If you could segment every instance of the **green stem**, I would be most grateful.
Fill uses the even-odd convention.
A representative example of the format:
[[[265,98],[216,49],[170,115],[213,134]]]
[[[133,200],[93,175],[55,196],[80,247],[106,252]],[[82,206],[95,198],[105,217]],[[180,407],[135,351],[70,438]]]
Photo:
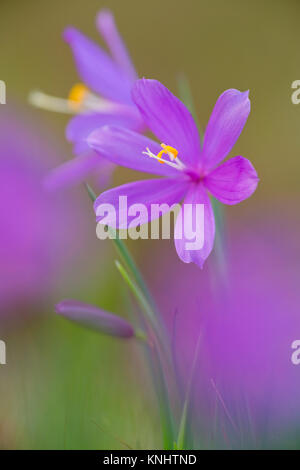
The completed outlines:
[[[120,238],[118,238],[116,231],[113,239],[114,244],[121,258],[125,264],[132,274],[135,280],[152,306],[152,308],[156,308],[154,302],[142,276],[140,272],[129,251],[126,246]],[[110,228],[111,233],[113,233]]]
[[[155,303],[146,285],[142,275],[139,270],[129,251],[126,246],[123,242],[118,236],[117,232],[108,226],[108,229],[112,236],[111,238],[117,251],[125,265],[129,269],[133,276],[136,282],[140,287],[151,306],[156,312],[157,309]],[[85,184],[86,188],[89,196],[93,203],[96,199],[96,195],[91,187],[86,183]]]
[[[185,74],[180,74],[177,79],[178,86],[179,96],[183,103],[184,103],[191,113],[197,126],[201,139],[202,141],[203,137],[203,134],[197,115],[191,90],[188,79],[187,78]]]
[[[181,417],[178,434],[176,446],[176,450],[184,450],[185,446],[185,442],[186,426],[187,418],[188,404],[189,404],[187,399],[185,399]]]
[[[226,280],[227,261],[226,258],[226,229],[224,215],[224,211],[222,206],[220,202],[214,198],[211,198],[212,205],[214,213],[216,224],[215,248],[215,252],[214,256],[217,263],[217,267],[222,279]]]
[[[186,432],[188,413],[189,406],[190,402],[190,398],[193,380],[199,351],[201,336],[199,335],[196,345],[195,350],[193,361],[190,374],[188,381],[185,397],[181,418],[179,428],[176,446],[176,450],[181,450],[185,449],[186,443]]]
[[[158,392],[159,407],[161,422],[163,438],[164,450],[172,450],[174,443],[174,438],[173,421],[172,414],[169,402],[167,387],[158,352],[154,347],[151,351],[153,355],[153,362],[150,360],[149,362],[155,382],[156,389]],[[156,369],[154,366],[155,363]]]
[[[116,231],[108,227],[112,235],[112,239],[117,250],[126,267],[128,268],[134,279],[133,281],[122,264],[116,261],[116,265],[120,273],[139,303],[145,314],[158,341],[159,348],[165,353],[168,361],[171,361],[165,339],[162,333],[163,329],[159,323],[156,306],[139,270],[126,246],[118,236]],[[174,439],[172,415],[169,403],[167,387],[165,381],[159,353],[157,352],[155,344],[150,350],[154,356],[156,367],[148,360],[154,377],[156,389],[158,392],[159,405],[162,424],[164,447],[166,449],[172,449]],[[93,202],[96,200],[96,195],[89,185],[85,183],[88,194]],[[140,339],[145,340],[144,334],[140,331],[136,336]]]
[[[159,352],[154,344],[151,349],[156,367],[154,368],[150,360],[149,362],[155,381],[156,390],[158,391],[160,413],[162,424],[164,447],[167,449],[173,449],[173,430],[172,415],[169,403],[167,386],[165,380]],[[164,341],[156,316],[143,293],[135,283],[134,283],[125,269],[118,261],[115,261],[116,266],[124,280],[127,284],[145,313],[148,320],[155,334],[158,341],[158,346],[169,360],[169,354]]]
[[[161,350],[165,355],[169,363],[171,362],[169,351],[166,345],[166,339],[163,334],[161,326],[157,319],[156,313],[153,310],[151,306],[141,290],[138,285],[135,284],[126,270],[120,262],[115,261],[116,266],[122,277],[137,300],[139,304],[144,312],[149,323],[158,340],[158,344]]]

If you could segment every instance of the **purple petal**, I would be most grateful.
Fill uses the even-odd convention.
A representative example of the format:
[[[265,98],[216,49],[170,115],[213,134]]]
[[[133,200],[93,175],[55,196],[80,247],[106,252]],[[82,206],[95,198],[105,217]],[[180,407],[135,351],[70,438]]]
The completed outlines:
[[[190,166],[195,167],[198,165],[200,154],[200,140],[198,130],[191,114],[181,101],[176,97],[164,86],[159,81],[143,79],[137,81],[134,85],[132,91],[133,100],[138,107],[146,124],[161,142],[171,146],[178,150],[180,160]]]
[[[115,61],[125,73],[130,81],[133,82],[138,78],[136,72],[125,44],[120,35],[116,26],[114,17],[111,11],[103,9],[105,10],[100,11],[97,17],[96,23],[99,31],[107,44],[113,57]]]
[[[135,335],[132,325],[122,318],[116,315],[107,312],[93,305],[87,304],[79,301],[68,299],[69,300],[64,300],[55,306],[56,313],[57,313],[81,325],[101,332],[113,336],[124,338],[129,338]]]
[[[178,216],[176,221],[174,238],[177,253],[181,260],[186,263],[192,262],[196,264],[201,268],[212,250],[215,236],[215,223],[213,211],[209,197],[203,186],[198,184],[191,189],[185,199],[181,212]],[[189,227],[193,229],[199,238],[199,247],[203,241],[203,246],[199,249],[189,249],[189,245],[192,240],[185,236],[185,227]],[[198,204],[204,206],[204,230],[203,227],[203,220],[199,217],[197,218],[196,205]],[[194,244],[196,248],[198,243]]]
[[[80,155],[88,152],[91,151],[91,150],[87,144],[86,140],[81,140],[83,141],[78,141],[74,143],[73,148],[73,153],[76,155]],[[96,153],[94,152],[92,151],[92,153]]]
[[[166,164],[162,164],[155,159],[143,154],[147,147],[155,154],[158,154],[161,149],[158,143],[146,137],[124,128],[107,126],[95,131],[88,137],[87,141],[88,145],[100,155],[117,164],[123,166],[139,171],[168,176],[178,176],[179,171]]]
[[[220,95],[213,110],[205,133],[201,161],[201,168],[207,170],[214,167],[227,156],[236,142],[247,120],[250,110],[250,101],[248,97],[249,92],[243,92],[233,89],[229,89]]]
[[[64,34],[64,38],[70,45],[72,49],[77,68],[78,73],[84,83],[95,92],[111,100],[131,104],[130,89],[131,91],[131,83],[123,72],[115,62],[95,43],[88,38],[75,28],[70,27],[65,30]]]
[[[218,199],[222,203],[231,205],[236,204],[251,196],[256,189],[259,179],[255,169],[249,160],[240,156],[238,156],[230,159],[210,173],[205,179],[205,185],[212,195]]]
[[[99,205],[109,204],[115,209],[109,213],[109,217],[105,217],[105,224],[115,228],[119,228],[126,229],[128,226],[135,227],[146,223],[157,218],[164,213],[169,212],[171,206],[181,201],[189,187],[190,182],[179,179],[164,178],[160,179],[152,179],[134,182],[117,187],[102,193],[97,199],[94,204],[94,208],[97,215],[97,221],[101,221],[104,214],[99,215]],[[153,204],[162,204],[160,215],[154,212]],[[135,204],[142,204],[144,207],[136,207],[137,213],[134,213],[134,208],[129,208]]]
[[[44,181],[44,184],[47,189],[52,191],[63,188],[69,187],[85,180],[96,168],[99,169],[103,164],[104,168],[107,164],[106,160],[102,159],[94,152],[91,151],[87,154],[77,156],[54,169],[48,174]]]
[[[74,148],[75,153],[81,153],[89,149],[86,139],[93,131],[102,127],[105,125],[114,125],[129,128],[137,131],[141,129],[142,125],[141,117],[138,112],[133,106],[129,107],[128,108],[126,113],[125,106],[123,106],[123,110],[118,113],[103,113],[79,114],[71,119],[66,129],[66,136],[68,140],[77,144]]]

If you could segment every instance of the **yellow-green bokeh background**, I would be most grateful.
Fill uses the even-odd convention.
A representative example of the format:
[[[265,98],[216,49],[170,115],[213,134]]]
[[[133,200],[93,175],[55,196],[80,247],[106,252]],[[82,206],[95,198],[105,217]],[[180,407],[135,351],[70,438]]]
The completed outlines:
[[[250,159],[257,168],[261,181],[255,196],[244,205],[235,208],[234,217],[242,217],[261,208],[297,211],[300,165],[300,107],[291,103],[291,83],[300,78],[299,27],[300,3],[296,0],[150,0],[81,1],[77,0],[0,0],[0,78],[6,82],[8,94],[27,106],[28,91],[38,88],[56,96],[67,96],[69,89],[78,80],[69,47],[62,41],[62,31],[68,25],[75,25],[95,40],[99,40],[95,25],[95,14],[102,6],[112,9],[140,76],[159,79],[176,94],[178,74],[184,72],[190,81],[200,122],[204,126],[218,95],[227,88],[250,89],[252,111],[248,122],[234,150],[234,154],[240,154]],[[91,273],[79,273],[74,283],[66,281],[46,304],[44,310],[50,316],[39,320],[35,319],[7,333],[8,364],[0,369],[0,446],[24,448],[125,448],[124,440],[129,446],[145,448],[160,445],[159,427],[149,380],[143,370],[143,363],[139,349],[79,329],[51,316],[54,303],[62,297],[72,296],[98,303],[110,310],[126,313],[128,299],[113,266],[113,253],[108,243],[90,258]],[[61,161],[72,157],[71,148],[64,141],[65,116],[31,110],[29,115],[43,121],[62,148]],[[131,173],[124,169],[118,169],[114,178],[115,183],[128,180]],[[88,240],[95,240],[92,213],[86,228]],[[139,262],[147,257],[136,243]],[[88,209],[88,202],[84,201],[77,211]]]

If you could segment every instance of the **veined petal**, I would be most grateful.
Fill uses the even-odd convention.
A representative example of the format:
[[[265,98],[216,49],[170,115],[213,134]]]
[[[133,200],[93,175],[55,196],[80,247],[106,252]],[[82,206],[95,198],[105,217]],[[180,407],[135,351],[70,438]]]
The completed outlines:
[[[64,34],[64,38],[69,44],[72,49],[77,68],[78,73],[84,83],[95,92],[105,97],[114,101],[128,103],[132,102],[130,97],[131,83],[120,67],[95,43],[75,28],[71,27],[65,30]]]
[[[139,109],[146,124],[161,142],[171,146],[177,149],[180,160],[188,166],[195,167],[198,165],[200,154],[200,139],[197,127],[191,114],[182,102],[169,91],[166,87],[156,80],[141,79],[135,82],[132,91],[133,100]]]
[[[114,16],[110,10],[103,9],[98,13],[96,22],[98,29],[108,46],[113,57],[116,62],[125,73],[130,81],[134,81],[138,78],[136,72],[125,44],[116,26]]]
[[[89,153],[74,157],[74,158],[62,164],[51,171],[44,180],[44,184],[47,189],[52,191],[63,188],[69,187],[85,180],[96,168],[99,169],[102,165],[106,168],[107,161],[98,156],[95,152],[89,151]]]
[[[229,89],[220,95],[213,110],[206,129],[204,139],[200,166],[205,170],[213,168],[227,156],[235,144],[247,120],[250,110],[250,101],[248,97],[249,91],[243,92],[233,89]]]
[[[215,236],[215,223],[213,209],[209,197],[202,184],[195,184],[188,194],[184,201],[181,211],[176,220],[175,231],[174,235],[176,251],[181,260],[186,263],[192,262],[196,264],[201,268],[212,250]],[[194,246],[191,250],[191,238],[186,236],[186,230],[195,232],[195,240],[192,240]],[[197,205],[202,205],[204,210],[203,219],[200,216],[201,211],[199,206],[197,210]],[[201,247],[197,250],[197,236],[198,238],[198,243]]]
[[[131,106],[132,110],[124,111],[117,113],[102,113],[80,114],[72,118],[69,122],[66,129],[66,136],[69,141],[77,143],[82,142],[82,144],[74,148],[76,153],[89,149],[86,139],[93,131],[102,127],[105,125],[114,125],[129,128],[135,130],[139,130],[142,125],[141,117],[135,109]]]
[[[230,159],[214,170],[205,178],[204,183],[206,187],[211,193],[215,197],[221,202],[225,204],[232,205],[236,204],[251,196],[256,189],[259,179],[256,171],[251,162],[247,159],[239,156]]]
[[[114,188],[102,193],[97,199],[94,204],[94,209],[96,213],[96,220],[100,222],[103,218],[103,213],[100,217],[99,210],[99,205],[110,204],[114,209],[105,220],[105,224],[113,228],[119,228],[126,229],[130,225],[132,227],[141,225],[157,218],[164,213],[169,212],[172,205],[180,202],[184,196],[189,186],[189,182],[180,179],[163,178],[161,179],[154,179],[139,181],[127,184]],[[153,207],[154,204],[162,205],[160,214]],[[133,208],[133,204],[143,204],[143,208]],[[138,211],[136,214],[135,209]]]
[[[62,301],[55,306],[56,313],[63,316],[72,321],[84,326],[101,332],[105,334],[122,338],[129,338],[134,336],[134,330],[131,324],[119,316],[105,311],[96,306],[70,299]]]
[[[137,133],[121,127],[105,126],[95,131],[88,137],[87,141],[88,145],[100,155],[117,164],[123,166],[136,170],[160,175],[171,176],[173,175],[178,176],[179,171],[166,164],[159,163],[157,160],[143,154],[147,147],[155,154],[159,153],[161,149],[159,144],[148,138]]]

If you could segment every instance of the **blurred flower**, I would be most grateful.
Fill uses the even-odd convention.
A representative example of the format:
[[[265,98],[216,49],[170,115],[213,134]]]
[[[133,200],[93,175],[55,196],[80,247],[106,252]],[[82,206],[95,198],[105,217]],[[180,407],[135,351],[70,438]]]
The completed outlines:
[[[63,267],[77,249],[81,238],[81,231],[77,230],[78,241],[73,240],[72,233],[75,226],[74,211],[70,203],[71,199],[57,200],[54,195],[46,194],[42,186],[42,181],[50,165],[55,161],[51,152],[47,150],[47,138],[40,129],[40,133],[36,133],[36,126],[31,130],[27,115],[22,115],[22,111],[5,104],[0,110],[0,205],[1,221],[0,244],[0,316],[16,314],[26,309],[27,302],[31,305],[40,300],[51,291],[55,284],[62,277]]]
[[[112,189],[101,194],[95,202],[95,211],[101,203],[114,203],[122,196],[128,196],[128,206],[138,203],[146,203],[149,209],[152,203],[172,205],[179,202],[184,198],[184,204],[190,204],[191,211],[182,211],[182,216],[177,218],[175,229],[175,245],[179,257],[186,263],[194,262],[202,268],[213,247],[215,232],[215,224],[212,206],[208,195],[208,191],[222,203],[231,205],[236,204],[251,196],[257,187],[258,179],[257,174],[250,161],[240,156],[232,158],[217,168],[215,168],[229,153],[241,133],[250,111],[250,103],[247,92],[243,93],[233,89],[225,91],[219,98],[214,108],[207,127],[202,148],[196,124],[187,108],[165,87],[159,81],[142,79],[136,82],[133,88],[132,96],[148,127],[162,142],[161,147],[155,142],[130,130],[107,126],[92,133],[88,139],[89,146],[102,156],[118,164],[142,171],[166,176],[168,178],[135,182]],[[188,219],[187,224],[191,227],[195,226],[196,204],[204,204],[204,246],[199,250],[186,250],[187,237],[176,235],[182,232],[182,218]],[[148,222],[152,210],[148,211]],[[131,220],[131,228],[135,224]],[[136,217],[136,224],[140,223]]]
[[[101,332],[105,334],[122,338],[129,338],[135,336],[134,330],[130,323],[118,316],[107,312],[95,306],[78,301],[69,299],[61,301],[55,308],[57,313],[81,325]]]
[[[300,296],[298,285],[300,256],[299,245],[300,227],[298,221],[289,218],[283,208],[277,206],[277,219],[269,208],[264,208],[261,215],[244,218],[230,231],[226,256],[228,260],[226,273],[220,273],[214,255],[208,260],[206,272],[184,265],[164,251],[166,262],[160,265],[160,278],[153,277],[153,283],[160,299],[160,305],[167,314],[169,329],[172,334],[174,355],[179,375],[186,389],[195,356],[197,364],[193,378],[194,388],[193,400],[191,404],[192,420],[195,425],[195,445],[254,448],[276,446],[277,441],[298,430],[300,415],[299,389],[300,385],[300,366],[293,365],[291,358],[293,341],[300,338],[300,317],[299,312]],[[151,260],[159,258],[160,254],[152,252]],[[149,272],[156,272],[153,260]],[[161,279],[168,279],[161,290]],[[281,440],[281,445],[289,445],[287,441]]]
[[[111,163],[95,154],[87,145],[86,138],[92,131],[104,125],[111,124],[133,129],[138,132],[144,129],[142,118],[131,98],[131,88],[137,77],[136,72],[124,43],[117,30],[113,15],[109,10],[101,10],[97,17],[97,26],[110,51],[111,57],[97,44],[73,27],[67,28],[64,33],[64,39],[71,47],[76,64],[78,73],[84,84],[77,84],[71,89],[68,100],[48,96],[41,92],[36,91],[31,93],[30,100],[36,106],[55,111],[76,114],[68,124],[66,132],[67,139],[74,144],[74,153],[80,156],[62,165],[51,172],[46,180],[47,187],[51,189],[68,186],[82,181],[92,174],[96,174],[100,180],[100,186],[105,185],[114,167]]]

